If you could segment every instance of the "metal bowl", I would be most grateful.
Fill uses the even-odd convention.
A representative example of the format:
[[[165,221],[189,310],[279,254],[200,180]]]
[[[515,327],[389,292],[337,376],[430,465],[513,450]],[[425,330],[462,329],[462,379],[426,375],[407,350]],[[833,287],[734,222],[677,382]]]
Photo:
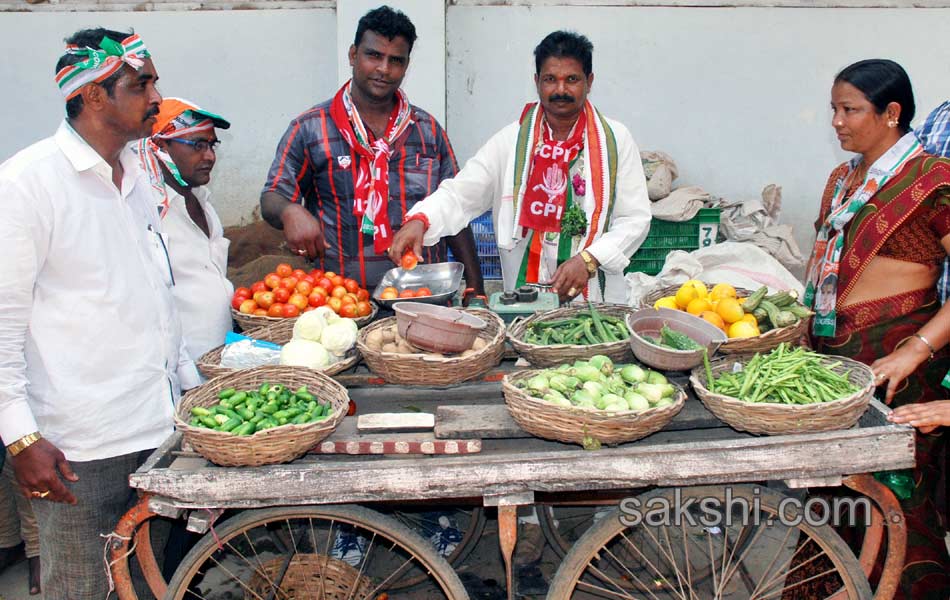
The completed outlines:
[[[668,325],[671,329],[687,335],[706,349],[710,357],[717,351],[721,343],[727,340],[726,334],[715,326],[701,318],[681,311],[664,308],[657,309],[643,308],[627,316],[627,326],[631,333],[630,344],[634,354],[639,361],[651,367],[668,371],[681,371],[688,370],[702,363],[704,350],[675,350],[654,345],[646,340],[643,336],[657,338],[663,325]]]
[[[374,301],[381,305],[391,309],[393,304],[397,302],[415,302],[439,305],[447,305],[459,291],[463,272],[463,264],[456,262],[445,262],[441,263],[420,264],[410,271],[398,267],[391,269],[385,273],[373,292],[372,297]],[[431,297],[383,299],[379,296],[386,287],[394,287],[399,291],[410,288],[428,287],[432,293]]]

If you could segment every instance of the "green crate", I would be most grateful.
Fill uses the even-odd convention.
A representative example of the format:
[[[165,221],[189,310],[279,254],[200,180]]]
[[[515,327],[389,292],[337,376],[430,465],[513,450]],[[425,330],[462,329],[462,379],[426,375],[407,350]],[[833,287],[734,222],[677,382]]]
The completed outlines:
[[[648,236],[632,258],[625,272],[641,272],[651,276],[657,274],[662,270],[667,255],[674,250],[692,251],[715,244],[719,226],[721,208],[702,208],[692,220],[681,222],[671,222],[653,218]]]

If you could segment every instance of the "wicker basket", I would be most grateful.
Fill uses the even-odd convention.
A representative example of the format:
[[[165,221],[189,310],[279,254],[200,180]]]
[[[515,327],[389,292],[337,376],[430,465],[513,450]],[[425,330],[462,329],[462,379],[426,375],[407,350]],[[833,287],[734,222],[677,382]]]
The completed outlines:
[[[594,409],[561,407],[531,396],[516,387],[515,383],[538,374],[540,370],[525,370],[504,376],[502,387],[509,413],[522,429],[537,437],[569,443],[583,444],[586,435],[604,444],[617,444],[635,441],[658,431],[668,424],[685,404],[686,393],[674,384],[677,390],[672,404],[640,412],[636,411],[610,412]]]
[[[755,337],[728,339],[720,345],[718,351],[723,354],[742,354],[769,351],[784,342],[799,345],[808,328],[809,319],[800,319],[796,324],[782,328],[772,329]],[[656,301],[663,297],[674,295],[680,286],[674,285],[658,289],[643,297],[640,304],[641,308],[652,307]],[[736,291],[741,296],[745,298],[754,292],[737,286]]]
[[[504,323],[498,315],[490,311],[482,309],[464,309],[486,321],[486,327],[480,331],[478,337],[487,343],[482,349],[466,357],[441,357],[423,354],[402,354],[370,349],[366,344],[366,337],[375,330],[393,326],[396,322],[396,317],[390,317],[376,322],[359,331],[357,347],[369,369],[390,383],[433,386],[450,385],[477,378],[498,364],[504,352],[505,328]]]
[[[364,600],[370,597],[373,582],[357,570],[341,560],[325,555],[307,553],[309,554],[295,554],[289,563],[280,584],[278,593],[273,596],[278,599],[291,598],[317,598],[329,600]],[[268,597],[271,592],[286,559],[282,556],[264,562],[252,575],[246,587],[244,596],[246,600],[255,600]]]
[[[179,405],[175,419],[177,429],[183,433],[184,441],[209,461],[222,466],[256,466],[286,462],[301,456],[329,435],[344,418],[349,404],[349,397],[344,387],[323,373],[309,369],[285,366],[266,366],[238,371],[214,379],[186,394]],[[233,387],[239,389],[256,388],[265,382],[278,383],[295,388],[305,385],[317,399],[331,402],[332,412],[325,420],[299,425],[285,425],[258,432],[250,436],[241,436],[189,425],[191,408],[196,406],[209,407],[218,403],[218,392]]]
[[[294,322],[297,317],[289,318],[280,318],[265,316],[250,315],[237,311],[232,306],[231,313],[233,318],[241,327],[244,332],[249,330],[280,322]],[[369,301],[373,311],[369,315],[354,319],[360,328],[370,323],[376,316],[378,312],[378,306],[375,302]]]
[[[633,355],[628,339],[615,342],[589,345],[567,344],[557,344],[544,346],[525,342],[524,337],[531,324],[536,322],[571,318],[589,313],[585,304],[560,308],[535,314],[523,320],[513,322],[508,328],[508,340],[514,349],[534,366],[541,367],[548,367],[578,360],[585,360],[595,355],[606,355],[616,363],[627,363],[633,361]],[[635,309],[627,306],[614,304],[598,304],[594,306],[599,313],[625,320],[628,315],[633,313]]]
[[[285,344],[292,339],[295,319],[280,319],[273,323],[246,331],[243,333],[254,339],[266,341],[281,345]],[[220,366],[222,352],[226,346],[222,345],[207,352],[198,359],[196,365],[203,375],[210,378],[232,373],[236,370]],[[354,347],[344,359],[319,371],[325,374],[331,376],[341,373],[357,365],[359,361],[359,353]]]
[[[810,433],[846,429],[854,425],[867,408],[874,389],[874,376],[870,368],[862,363],[844,357],[830,356],[823,360],[826,364],[839,361],[843,364],[836,371],[849,371],[849,381],[860,389],[847,397],[830,402],[810,404],[752,403],[709,391],[704,367],[698,367],[692,371],[690,381],[697,395],[709,411],[736,430],[757,434],[777,435],[782,434]],[[714,361],[712,371],[714,376],[725,371],[731,371],[736,363],[746,364],[752,356],[735,356]]]

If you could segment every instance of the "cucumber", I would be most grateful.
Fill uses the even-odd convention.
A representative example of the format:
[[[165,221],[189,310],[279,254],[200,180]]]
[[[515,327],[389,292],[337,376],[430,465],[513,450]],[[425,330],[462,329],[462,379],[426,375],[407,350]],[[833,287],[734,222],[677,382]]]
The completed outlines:
[[[672,347],[678,350],[697,350],[703,348],[697,342],[685,334],[672,329],[665,323],[660,332],[661,340]]]

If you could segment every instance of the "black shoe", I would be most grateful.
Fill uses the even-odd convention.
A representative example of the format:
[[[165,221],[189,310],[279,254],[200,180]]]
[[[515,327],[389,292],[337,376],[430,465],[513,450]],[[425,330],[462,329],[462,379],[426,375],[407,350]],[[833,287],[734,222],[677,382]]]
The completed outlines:
[[[8,567],[18,563],[25,559],[24,546],[22,542],[15,546],[4,548],[0,548],[0,574]]]
[[[520,567],[515,574],[514,580],[514,584],[516,595],[521,596],[543,596],[547,594],[549,585],[539,567],[539,562],[533,562]]]
[[[493,579],[483,579],[472,573],[460,573],[459,577],[472,600],[507,600],[507,595],[503,587],[498,582]]]

